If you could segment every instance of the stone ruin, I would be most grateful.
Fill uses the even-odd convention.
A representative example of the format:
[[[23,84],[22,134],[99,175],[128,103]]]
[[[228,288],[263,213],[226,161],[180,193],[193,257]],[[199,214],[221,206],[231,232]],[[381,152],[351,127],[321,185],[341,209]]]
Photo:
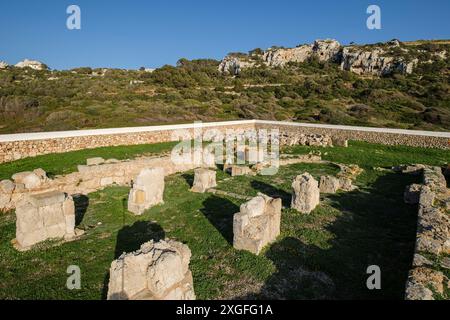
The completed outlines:
[[[447,189],[447,184],[440,167],[435,167],[419,165],[400,168],[404,172],[415,175],[422,174],[423,178],[423,184],[414,184],[405,188],[404,198],[405,202],[411,204],[418,204],[418,223],[416,239],[415,253],[413,263],[413,268],[410,270],[406,286],[406,291],[405,298],[408,300],[435,300],[435,293],[442,296],[445,291],[444,287],[450,287],[450,281],[441,270],[434,265],[436,264],[428,259],[433,256],[437,261],[441,261],[441,268],[450,268],[448,258],[441,258],[445,255],[450,254],[450,217],[448,214],[450,208],[446,206],[450,201],[450,190]],[[445,265],[445,259],[447,259],[447,265]]]
[[[39,194],[30,195],[21,200],[16,209],[16,248],[20,250],[28,250],[32,246],[40,242],[50,239],[64,239],[69,240],[75,237],[75,206],[72,198],[64,193],[56,191]]]
[[[282,132],[279,139],[280,145],[285,146],[292,146],[299,145],[308,146],[329,147],[333,147],[333,141],[330,135],[312,134],[294,133],[290,132]]]
[[[299,212],[308,214],[316,208],[320,201],[320,191],[317,180],[315,180],[313,176],[306,172],[303,174],[297,176],[294,180],[292,184],[293,192],[292,196],[291,207]]]
[[[164,203],[163,198],[165,182],[164,181],[164,168],[148,168],[141,171],[134,182],[129,194],[128,203],[128,210],[137,215],[141,215],[146,210],[156,205]]]
[[[32,172],[18,173],[13,176],[14,180],[4,180],[0,182],[0,212],[11,210],[15,208],[20,200],[27,195],[31,194],[54,191],[59,191],[67,193],[71,195],[78,194],[86,195],[112,185],[126,186],[130,186],[132,182],[141,171],[146,168],[154,168],[159,167],[164,168],[164,175],[170,175],[179,172],[183,172],[195,169],[194,163],[173,163],[170,156],[147,156],[138,158],[131,160],[124,160],[120,161],[115,159],[102,160],[101,158],[92,158],[87,161],[88,165],[77,165],[78,171],[62,175],[58,175],[51,179],[46,176],[45,171],[41,169],[37,169]],[[36,176],[40,179],[38,184]]]
[[[340,188],[340,182],[338,178],[331,176],[321,176],[319,185],[321,194],[322,193],[328,193],[333,194],[337,192]]]
[[[194,170],[194,178],[193,185],[191,189],[192,192],[203,193],[207,191],[208,189],[213,188],[217,186],[216,179],[216,171],[203,168],[199,168]]]
[[[240,206],[240,211],[234,215],[233,222],[233,231],[234,235],[233,244],[234,248],[240,250],[246,250],[258,255],[264,247],[275,240],[280,233],[280,226],[282,202],[281,199],[274,199],[262,194],[258,194],[258,196],[245,203]]]
[[[340,168],[340,172],[337,175],[337,177],[329,176],[321,176],[320,181],[320,192],[325,193],[334,194],[339,190],[348,191],[352,191],[358,188],[353,185],[353,181],[361,174],[363,170],[357,165],[353,165],[335,164]]]
[[[153,240],[141,245],[140,249],[131,253],[124,253],[116,260],[111,263],[107,300],[193,300],[196,298],[194,293],[192,273],[189,268],[191,253],[190,249],[182,243],[171,240],[162,240],[156,243]]]

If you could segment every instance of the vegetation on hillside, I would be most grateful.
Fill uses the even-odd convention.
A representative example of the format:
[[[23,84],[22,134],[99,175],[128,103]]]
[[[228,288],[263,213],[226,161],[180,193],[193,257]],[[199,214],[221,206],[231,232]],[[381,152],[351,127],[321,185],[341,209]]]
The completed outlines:
[[[174,66],[164,66],[151,73],[144,70],[93,69],[87,67],[66,71],[40,71],[11,67],[0,71],[0,133],[62,130],[92,128],[132,126],[185,122],[195,120],[209,121],[253,118],[352,125],[357,125],[450,131],[450,43],[443,41],[432,42],[420,41],[415,43],[405,43],[409,50],[410,59],[418,58],[421,62],[412,75],[394,74],[384,77],[359,76],[349,72],[340,70],[338,65],[331,63],[320,63],[314,60],[299,64],[290,64],[283,68],[268,68],[263,66],[244,70],[236,77],[221,75],[218,71],[219,61],[205,59],[189,61],[183,58]],[[437,53],[447,51],[445,59],[438,58]]]

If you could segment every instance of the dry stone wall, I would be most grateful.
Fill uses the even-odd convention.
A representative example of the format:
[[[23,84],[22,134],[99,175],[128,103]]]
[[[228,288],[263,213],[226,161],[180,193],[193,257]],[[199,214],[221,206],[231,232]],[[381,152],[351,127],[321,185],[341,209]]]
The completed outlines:
[[[155,127],[93,130],[53,133],[39,133],[11,135],[0,135],[0,163],[8,162],[24,158],[53,153],[61,153],[79,150],[111,146],[148,144],[172,141],[172,132],[177,129],[184,129],[193,135],[194,131],[192,124],[188,125],[179,125]],[[337,146],[346,145],[348,140],[357,140],[390,145],[404,145],[422,147],[429,147],[450,149],[450,134],[444,133],[437,135],[433,133],[413,134],[400,130],[385,129],[363,128],[326,125],[302,124],[272,121],[251,120],[224,122],[202,124],[204,129],[216,129],[220,130],[233,129],[237,130],[254,129],[280,129],[280,141],[288,145],[293,144],[318,145],[329,146],[333,144]]]
[[[337,146],[346,145],[347,140],[363,141],[387,145],[403,145],[415,147],[450,149],[450,133],[443,133],[439,135],[434,135],[433,133],[415,134],[400,130],[380,129],[370,128],[358,128],[348,129],[344,126],[322,125],[300,125],[293,123],[291,124],[283,122],[269,121],[256,121],[256,129],[266,129],[268,130],[278,128],[280,131],[280,136],[297,136],[302,135],[309,136],[324,137],[328,136],[332,138],[332,144]],[[324,139],[327,141],[326,137],[318,140]]]
[[[450,208],[446,206],[450,201],[450,190],[446,188],[446,181],[440,167],[418,166],[412,166],[404,171],[411,173],[422,172],[423,176],[423,184],[419,185],[415,184],[407,187],[405,191],[405,202],[414,204],[418,204],[418,222],[416,240],[415,253],[413,263],[413,268],[410,270],[406,286],[406,294],[405,298],[408,300],[433,300],[440,296],[445,298],[446,292],[450,287],[450,281],[441,270],[444,268],[449,268],[449,264],[441,263],[446,260],[445,256],[450,254]],[[415,167],[416,171],[411,170]]]

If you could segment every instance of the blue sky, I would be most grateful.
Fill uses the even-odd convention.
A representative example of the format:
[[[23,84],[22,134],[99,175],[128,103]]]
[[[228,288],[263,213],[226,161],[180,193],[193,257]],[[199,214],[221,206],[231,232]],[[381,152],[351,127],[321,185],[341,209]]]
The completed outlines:
[[[230,0],[224,1],[202,0],[53,0],[28,1],[24,0],[2,0],[0,4],[0,59],[12,64],[26,58],[41,60],[56,70],[82,66],[127,68],[135,69],[141,66],[158,67],[167,64],[175,64],[179,58],[212,58],[219,59],[229,52],[240,51],[245,52],[257,47],[267,48],[273,45],[291,46],[311,42],[317,38],[334,38],[345,44],[353,41],[357,43],[369,43],[398,38],[402,40],[431,39],[450,39],[450,0],[385,0],[306,1],[282,0]],[[80,5],[82,13],[82,30],[71,30],[66,29],[66,8],[72,4]],[[382,12],[382,30],[368,30],[366,26],[366,9],[371,4],[380,5]]]

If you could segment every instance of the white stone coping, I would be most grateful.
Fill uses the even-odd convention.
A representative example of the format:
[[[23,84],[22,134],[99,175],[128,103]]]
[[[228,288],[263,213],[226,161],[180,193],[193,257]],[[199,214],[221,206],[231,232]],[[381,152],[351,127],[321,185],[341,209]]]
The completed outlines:
[[[200,122],[195,122],[187,124],[136,127],[114,128],[102,129],[82,130],[51,132],[24,133],[0,135],[0,143],[5,142],[40,140],[67,138],[76,137],[109,135],[133,133],[141,133],[159,131],[164,131],[180,129],[205,128],[224,126],[255,124],[281,125],[286,126],[340,130],[382,133],[387,133],[418,136],[445,138],[450,139],[450,132],[440,132],[383,128],[352,126],[320,124],[301,123],[277,121],[257,120],[239,120],[235,121],[211,122],[204,123]]]
[[[111,135],[133,133],[141,133],[159,131],[165,131],[181,129],[187,129],[207,127],[226,126],[254,124],[255,120],[240,120],[236,121],[208,122],[210,123],[194,122],[187,124],[166,125],[156,126],[132,127],[99,129],[66,131],[48,132],[25,133],[11,134],[0,135],[0,142],[13,142],[18,141],[41,140],[55,139],[77,137],[92,136]]]

